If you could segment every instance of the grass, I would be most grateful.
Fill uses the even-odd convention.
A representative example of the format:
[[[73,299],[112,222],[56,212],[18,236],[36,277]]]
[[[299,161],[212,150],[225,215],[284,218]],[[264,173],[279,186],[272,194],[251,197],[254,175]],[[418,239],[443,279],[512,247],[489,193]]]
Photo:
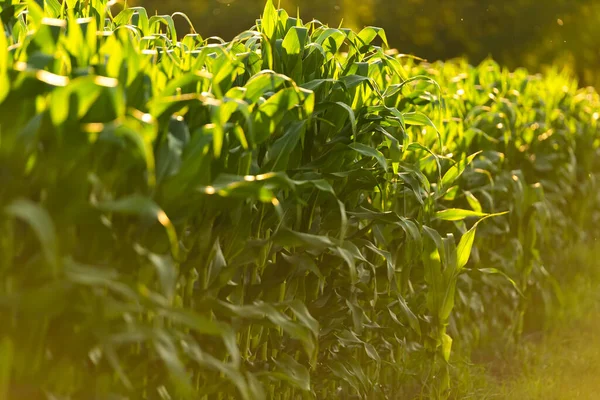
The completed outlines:
[[[519,377],[515,377],[501,385],[498,392],[503,393],[496,398],[511,399],[552,400],[575,399],[590,400],[597,399],[600,386],[598,379],[600,372],[600,339],[597,333],[600,328],[598,321],[600,314],[600,307],[596,307],[586,319],[572,321],[569,325],[547,334],[541,342],[527,347],[528,356],[524,357],[522,371]]]
[[[552,323],[547,333],[542,334],[542,338],[535,341],[525,341],[517,365],[523,365],[517,374],[509,375],[509,380],[500,386],[501,398],[512,399],[552,400],[573,399],[591,400],[598,398],[600,369],[600,308],[600,247],[596,246],[591,248],[580,248],[575,251],[579,254],[571,259],[571,263],[586,263],[578,268],[586,273],[579,273],[574,276],[564,285],[565,297],[565,304],[561,312]]]
[[[564,303],[555,310],[554,316],[545,320],[547,325],[544,329],[527,333],[517,347],[501,347],[500,351],[483,350],[485,357],[480,354],[479,363],[466,365],[461,369],[460,382],[454,397],[463,399],[532,400],[597,399],[600,386],[598,379],[600,368],[600,338],[597,333],[600,329],[600,270],[599,266],[600,248],[597,244],[592,243],[585,246],[578,246],[568,251],[559,262],[563,265],[568,264],[575,273],[563,275]]]

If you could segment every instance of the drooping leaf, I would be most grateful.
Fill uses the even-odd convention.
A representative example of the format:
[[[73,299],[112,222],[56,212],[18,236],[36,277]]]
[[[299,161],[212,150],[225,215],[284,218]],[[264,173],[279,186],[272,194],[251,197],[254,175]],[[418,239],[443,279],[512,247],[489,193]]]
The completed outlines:
[[[58,274],[59,262],[59,246],[55,227],[51,217],[46,210],[38,204],[26,199],[17,199],[8,205],[4,210],[9,216],[20,219],[29,225],[36,235],[41,246],[44,257],[52,269],[54,275]]]
[[[472,247],[474,242],[476,230],[478,225],[482,222],[488,218],[504,215],[507,213],[498,213],[485,216],[476,222],[471,229],[464,234],[461,238],[457,247],[457,267],[460,271],[467,263],[470,256]]]
[[[360,143],[353,143],[348,146],[364,156],[371,157],[375,158],[381,167],[383,169],[387,171],[387,162],[383,154],[377,150],[373,148]]]
[[[443,176],[441,184],[443,188],[450,188],[455,181],[462,175],[468,165],[470,165],[472,162],[481,152],[478,152],[464,158],[451,167]]]
[[[471,217],[483,217],[487,216],[487,214],[475,211],[470,210],[458,209],[445,209],[447,210],[438,211],[435,215],[437,219],[448,221],[459,221]]]

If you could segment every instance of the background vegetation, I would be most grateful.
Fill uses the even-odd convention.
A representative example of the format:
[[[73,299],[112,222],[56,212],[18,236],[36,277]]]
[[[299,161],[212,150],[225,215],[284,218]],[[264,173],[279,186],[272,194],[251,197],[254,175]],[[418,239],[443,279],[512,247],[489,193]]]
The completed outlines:
[[[386,30],[391,46],[433,61],[465,56],[472,63],[477,64],[490,55],[499,63],[510,68],[525,67],[534,72],[541,71],[545,66],[554,65],[570,66],[585,84],[600,84],[600,77],[597,67],[600,63],[600,4],[594,0],[508,0],[504,1],[486,0],[281,0],[281,5],[294,15],[298,6],[304,19],[318,19],[333,26],[338,26],[343,18],[345,26],[359,29],[366,25],[380,26]],[[152,14],[155,9],[160,14],[183,10],[190,16],[198,32],[204,35],[216,35],[232,39],[240,26],[251,26],[264,5],[262,0],[171,0],[167,1],[149,0],[135,0],[136,4],[145,5]]]

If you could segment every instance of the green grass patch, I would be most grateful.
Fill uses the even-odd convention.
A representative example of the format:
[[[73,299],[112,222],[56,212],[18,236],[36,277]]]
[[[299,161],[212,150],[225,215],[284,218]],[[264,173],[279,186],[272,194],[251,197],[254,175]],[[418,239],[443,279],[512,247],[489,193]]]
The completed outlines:
[[[455,393],[455,398],[500,399],[592,399],[597,397],[597,376],[600,357],[600,343],[596,333],[598,329],[598,316],[600,312],[600,278],[598,264],[600,249],[597,244],[589,243],[569,249],[561,258],[554,261],[562,266],[567,265],[572,266],[568,271],[562,268],[563,303],[555,308],[553,316],[545,319],[546,324],[543,329],[526,333],[517,347],[504,347],[499,343],[500,350],[484,349],[485,358],[480,355],[478,364],[464,364],[457,375],[460,383]]]

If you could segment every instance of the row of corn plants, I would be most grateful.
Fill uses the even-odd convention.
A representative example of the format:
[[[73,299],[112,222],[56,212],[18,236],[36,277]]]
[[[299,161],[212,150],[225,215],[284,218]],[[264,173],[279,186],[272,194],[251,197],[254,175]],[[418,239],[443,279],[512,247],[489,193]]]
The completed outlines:
[[[505,330],[507,340],[518,341],[529,320],[537,328],[543,321],[543,315],[555,312],[563,295],[554,277],[557,268],[577,270],[577,266],[558,265],[553,261],[562,257],[566,250],[579,243],[592,243],[598,239],[599,196],[597,182],[600,163],[598,120],[600,116],[598,94],[591,88],[578,90],[577,83],[566,75],[554,72],[541,76],[529,76],[525,70],[510,72],[488,60],[475,69],[463,62],[412,65],[412,74],[425,74],[437,80],[444,89],[448,112],[445,118],[454,120],[446,125],[448,151],[470,153],[480,151],[491,156],[478,158],[463,176],[461,187],[464,191],[463,206],[469,206],[474,210],[498,207],[510,210],[510,215],[494,229],[481,233],[474,253],[476,266],[491,267],[512,278],[515,287],[495,285],[485,281],[474,284],[465,274],[464,286],[457,290],[463,300],[453,316],[454,332],[458,333],[460,325],[467,329],[458,335],[471,343],[479,341],[479,337],[496,340],[490,333]],[[543,309],[527,310],[536,297],[541,297]],[[498,318],[485,318],[490,313]]]
[[[117,12],[107,0],[0,0],[0,316],[0,398],[131,399],[395,399],[417,394],[444,399],[453,393],[453,347],[468,350],[500,333],[513,342],[521,336],[532,296],[542,295],[549,305],[561,295],[546,256],[577,241],[589,240],[598,216],[599,95],[560,75],[531,77],[524,71],[508,72],[489,61],[476,68],[457,62],[428,65],[389,50],[384,31],[370,26],[356,32],[290,16],[267,1],[261,20],[231,41],[201,37],[183,14],[149,16],[144,8],[126,6]],[[175,31],[175,18],[189,22],[190,34]]]

